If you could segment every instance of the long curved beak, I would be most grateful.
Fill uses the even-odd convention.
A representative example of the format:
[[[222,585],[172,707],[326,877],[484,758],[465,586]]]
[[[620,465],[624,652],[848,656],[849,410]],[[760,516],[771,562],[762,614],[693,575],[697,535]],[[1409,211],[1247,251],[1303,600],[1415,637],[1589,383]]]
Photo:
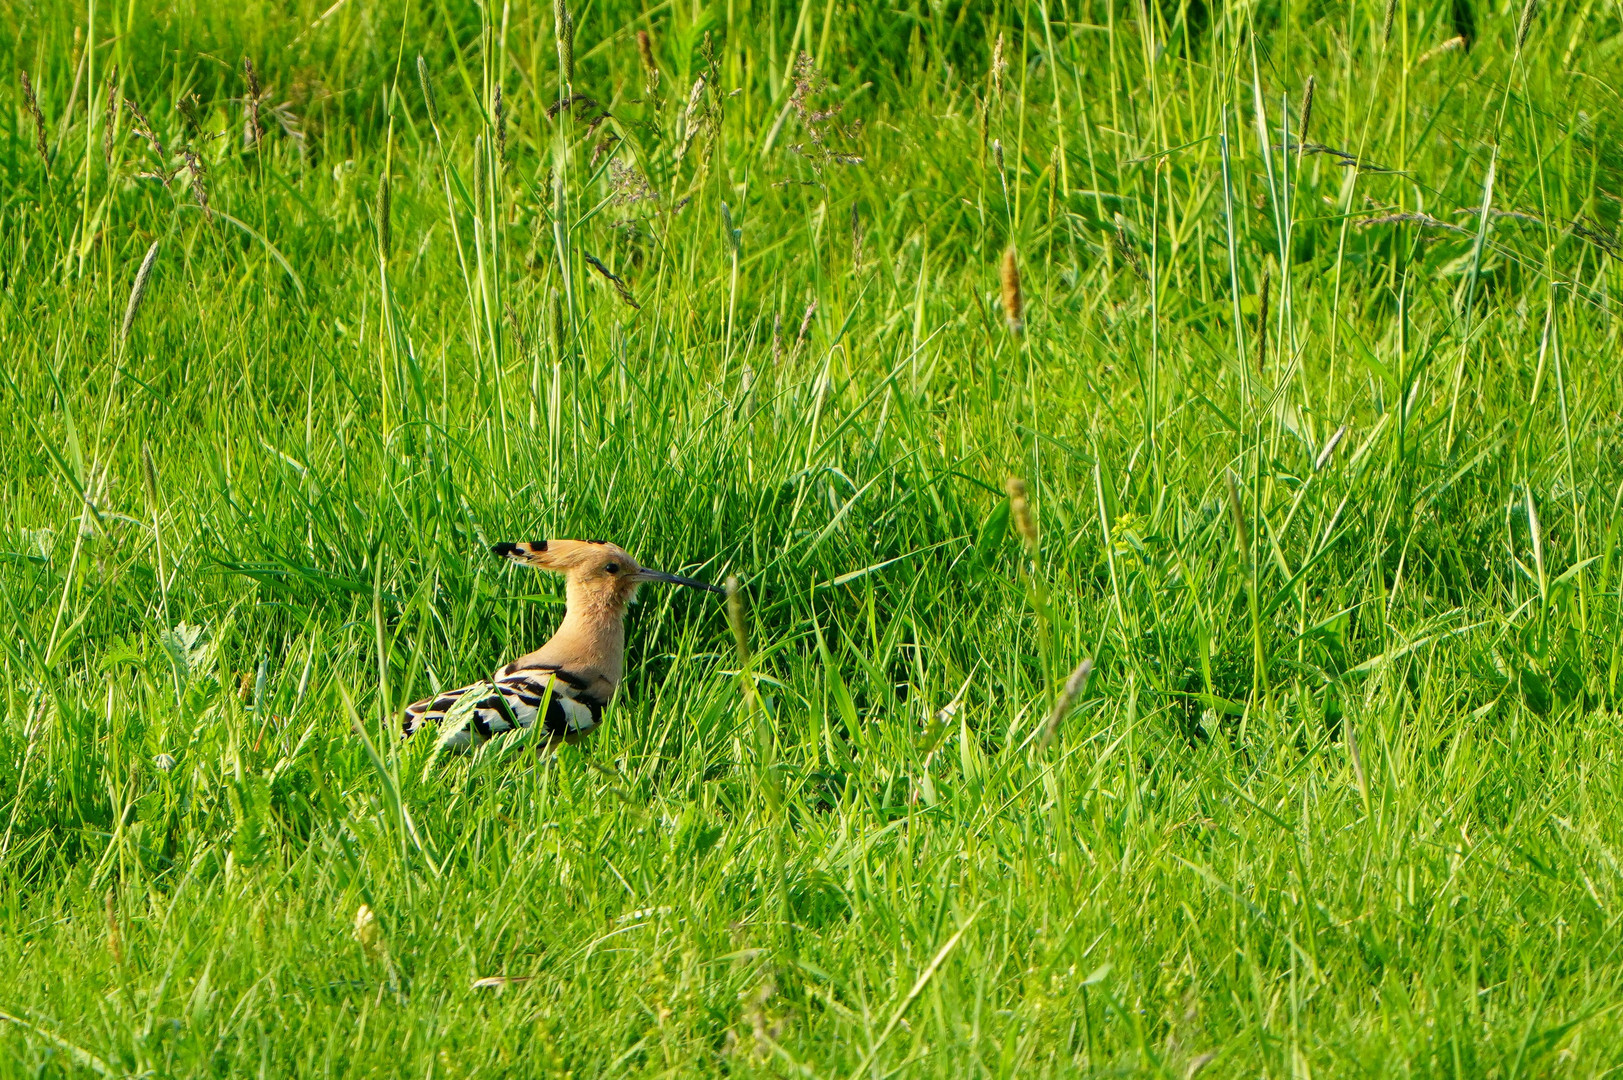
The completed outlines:
[[[697,580],[643,567],[634,576],[635,580],[641,582],[656,582],[686,586],[709,592],[720,594],[726,592],[722,588]]]

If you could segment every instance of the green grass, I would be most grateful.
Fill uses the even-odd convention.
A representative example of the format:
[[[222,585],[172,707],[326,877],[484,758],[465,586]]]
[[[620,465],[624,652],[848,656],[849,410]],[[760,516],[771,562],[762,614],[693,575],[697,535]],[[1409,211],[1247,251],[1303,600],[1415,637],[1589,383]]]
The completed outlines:
[[[0,357],[4,710],[0,740],[0,1064],[4,1075],[925,1075],[1598,1076],[1623,1065],[1622,384],[1616,308],[1623,25],[1617,3],[1383,5],[739,2],[576,5],[572,86],[562,85],[551,4],[117,4],[0,5]],[[656,567],[745,584],[751,654],[742,659],[716,597],[650,591],[631,616],[629,676],[598,737],[541,762],[519,740],[453,759],[393,738],[402,705],[538,645],[561,614],[558,584],[497,562],[490,541],[610,537]],[[1026,334],[1004,327],[997,264],[1012,243],[1023,275]],[[1097,671],[1048,744],[1048,717],[1068,673],[1089,657]],[[1040,534],[1029,550],[1003,492],[1024,477]],[[256,64],[264,138],[246,143],[244,55]],[[1306,80],[1316,80],[1307,142],[1341,152],[1297,152]],[[660,80],[647,92],[637,30],[649,29]],[[37,89],[45,158],[16,71]],[[152,272],[129,321],[136,272],[155,242]]]

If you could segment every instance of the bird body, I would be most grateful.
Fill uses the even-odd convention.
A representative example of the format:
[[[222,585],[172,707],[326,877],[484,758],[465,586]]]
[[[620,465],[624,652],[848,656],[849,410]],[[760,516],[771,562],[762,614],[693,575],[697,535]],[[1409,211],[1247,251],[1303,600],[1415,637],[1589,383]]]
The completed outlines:
[[[461,750],[505,731],[532,726],[539,718],[550,742],[576,741],[596,728],[623,675],[626,607],[642,584],[656,582],[679,584],[715,592],[723,591],[706,583],[641,567],[624,549],[603,541],[554,540],[530,543],[494,545],[492,553],[522,564],[563,574],[566,581],[566,615],[555,633],[543,646],[497,670],[489,683],[476,683],[414,703],[405,710],[403,733],[407,737],[426,724],[441,722],[469,693],[481,693],[472,703],[467,725],[445,736],[446,747]]]

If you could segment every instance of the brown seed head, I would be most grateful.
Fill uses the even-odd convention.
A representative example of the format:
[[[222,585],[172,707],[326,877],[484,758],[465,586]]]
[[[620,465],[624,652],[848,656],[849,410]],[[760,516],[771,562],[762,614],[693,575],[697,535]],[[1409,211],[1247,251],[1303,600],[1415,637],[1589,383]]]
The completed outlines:
[[[1010,512],[1022,541],[1032,558],[1036,558],[1039,548],[1039,537],[1035,520],[1030,507],[1028,486],[1023,479],[1016,477],[1008,477],[1005,487],[1010,503]]]
[[[736,575],[729,575],[725,585],[728,620],[733,633],[740,664],[745,666],[749,663],[751,654],[747,629],[745,606],[740,583]]]
[[[637,44],[644,75],[644,85],[645,95],[651,98],[657,94],[660,78],[660,71],[654,59],[651,38],[647,30],[638,30],[637,35]]]
[[[378,196],[377,221],[380,256],[386,261],[390,258],[392,244],[391,203],[392,198],[390,177],[386,171],[380,178]]]
[[[1024,304],[1016,248],[1011,245],[1005,252],[1001,260],[999,274],[1002,303],[1006,322],[1010,331],[1018,335],[1024,332]]]
[[[168,159],[165,147],[154,131],[144,114],[134,102],[126,99],[124,103],[132,121],[132,125],[137,135],[147,142],[154,156],[158,158],[160,168],[165,170],[163,179],[167,186],[167,167]]]
[[[554,361],[562,361],[566,333],[566,322],[562,298],[557,288],[552,288],[549,295],[549,329],[553,351]]]
[[[213,219],[204,182],[205,168],[200,157],[188,145],[180,153],[185,162],[190,181],[190,188],[207,221]]]
[[[251,146],[258,147],[263,137],[264,131],[259,118],[259,113],[262,90],[257,74],[251,59],[245,56],[243,60],[244,73],[248,91],[246,103],[247,109],[244,131],[245,142]]]
[[[37,150],[42,160],[49,164],[45,131],[45,123],[34,88],[27,71],[23,69],[20,73],[20,78],[25,107],[34,120]]]
[[[116,122],[120,97],[118,91],[118,67],[114,64],[108,79],[106,104],[104,115],[103,146],[104,162],[111,167]]]
[[[1310,75],[1306,83],[1304,91],[1300,117],[1298,137],[1298,159],[1306,147],[1312,112],[1315,83],[1315,78]]]

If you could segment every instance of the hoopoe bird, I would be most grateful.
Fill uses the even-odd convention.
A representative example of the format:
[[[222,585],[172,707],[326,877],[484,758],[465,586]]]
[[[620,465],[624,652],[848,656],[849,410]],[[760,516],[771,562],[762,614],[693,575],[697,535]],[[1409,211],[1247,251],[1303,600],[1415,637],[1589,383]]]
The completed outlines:
[[[629,604],[641,584],[658,582],[681,585],[717,593],[725,591],[708,583],[640,566],[623,548],[603,541],[552,540],[529,543],[499,543],[490,549],[496,555],[524,565],[563,574],[566,585],[566,615],[555,633],[545,645],[497,670],[489,683],[476,683],[414,703],[405,709],[403,737],[444,718],[467,693],[483,688],[489,690],[473,704],[469,721],[459,732],[447,733],[444,745],[449,749],[463,749],[503,732],[541,722],[551,744],[574,742],[596,728],[623,675],[625,642],[624,617]]]

